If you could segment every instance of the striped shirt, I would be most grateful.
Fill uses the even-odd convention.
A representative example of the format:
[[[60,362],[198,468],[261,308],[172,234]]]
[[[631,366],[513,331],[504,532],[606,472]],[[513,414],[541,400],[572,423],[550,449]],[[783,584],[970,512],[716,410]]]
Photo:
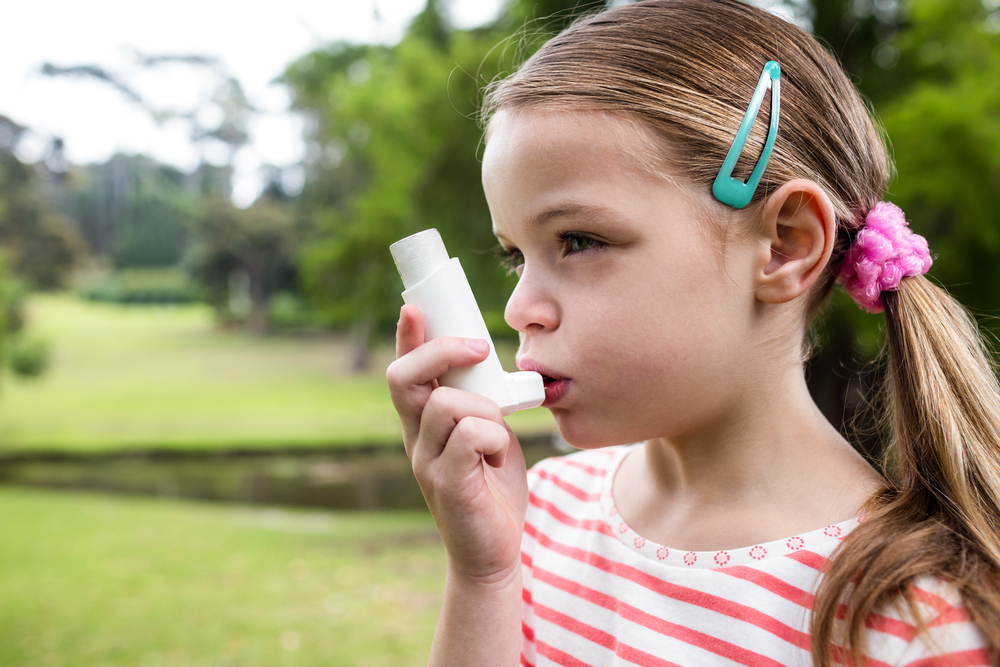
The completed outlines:
[[[529,502],[523,537],[522,665],[579,667],[613,665],[672,666],[737,665],[770,666],[811,666],[809,623],[812,601],[825,563],[842,539],[857,524],[857,519],[773,542],[717,552],[683,552],[654,543],[635,533],[619,516],[611,493],[611,478],[630,447],[614,447],[545,460],[529,470]],[[956,667],[990,664],[987,641],[964,609],[955,590],[930,577],[914,586],[915,598],[930,628],[921,634],[902,612],[887,610],[869,620],[868,650],[873,667],[946,665]]]

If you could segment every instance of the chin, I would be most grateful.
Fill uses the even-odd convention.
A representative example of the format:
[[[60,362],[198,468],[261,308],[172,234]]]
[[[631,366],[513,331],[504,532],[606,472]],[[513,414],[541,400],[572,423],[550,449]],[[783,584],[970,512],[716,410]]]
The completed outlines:
[[[561,437],[572,447],[583,450],[589,450],[625,444],[631,444],[638,441],[629,438],[623,434],[609,431],[606,425],[584,423],[570,415],[560,414],[556,410],[552,410]]]

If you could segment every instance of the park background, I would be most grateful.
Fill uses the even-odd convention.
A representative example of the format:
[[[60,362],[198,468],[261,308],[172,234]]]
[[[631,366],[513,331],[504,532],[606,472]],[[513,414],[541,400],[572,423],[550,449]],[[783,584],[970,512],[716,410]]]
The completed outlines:
[[[75,161],[72,142],[0,110],[0,665],[418,665],[426,659],[443,583],[444,553],[399,448],[399,431],[384,382],[401,287],[386,247],[403,236],[434,225],[464,265],[507,365],[517,343],[501,316],[513,280],[499,268],[480,182],[481,131],[475,115],[483,86],[503,75],[577,15],[605,4],[578,0],[506,0],[485,24],[461,25],[445,0],[429,0],[396,31],[323,41],[293,55],[274,84],[284,92],[303,150],[282,164],[246,160],[254,129],[268,113],[219,57],[183,50],[145,51],[136,43],[127,66],[73,60],[36,62],[31,76],[53,81],[85,82],[172,132],[194,155],[181,167],[151,151],[122,151],[100,161]],[[762,0],[756,3],[813,31],[843,63],[885,126],[899,170],[888,196],[929,241],[937,258],[930,274],[971,309],[992,341],[1000,305],[1000,0]],[[838,292],[825,318],[809,368],[810,387],[826,415],[869,456],[878,456],[876,384],[881,326]],[[558,452],[558,439],[545,410],[518,413],[511,422],[535,458]],[[158,81],[190,81],[195,91],[184,109],[156,94]],[[356,11],[358,3],[337,0],[326,11]],[[59,112],[72,115],[83,103],[67,99]]]

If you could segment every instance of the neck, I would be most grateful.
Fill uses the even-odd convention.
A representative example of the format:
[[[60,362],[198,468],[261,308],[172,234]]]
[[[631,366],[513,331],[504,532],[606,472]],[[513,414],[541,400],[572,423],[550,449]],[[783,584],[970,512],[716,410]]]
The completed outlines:
[[[652,480],[663,494],[688,502],[743,503],[769,488],[779,476],[802,468],[826,450],[850,447],[823,416],[809,394],[803,375],[800,369],[781,381],[770,381],[748,393],[754,398],[741,405],[727,405],[723,414],[715,415],[710,425],[693,433],[653,439],[647,442],[645,449],[646,464]],[[769,386],[782,391],[768,391]]]
[[[757,385],[737,394],[751,399],[726,406],[691,432],[648,440],[642,450],[625,459],[614,482],[614,498],[623,517],[643,536],[672,547],[699,550],[740,547],[798,534],[857,516],[867,497],[881,485],[879,476],[824,418],[808,392],[800,363],[780,367],[773,364]]]

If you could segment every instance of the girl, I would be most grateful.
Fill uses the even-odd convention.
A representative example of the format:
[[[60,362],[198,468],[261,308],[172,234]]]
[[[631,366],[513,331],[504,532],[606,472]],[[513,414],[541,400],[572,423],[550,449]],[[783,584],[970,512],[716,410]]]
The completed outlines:
[[[425,343],[420,311],[404,306],[397,331],[397,358],[386,374],[413,468],[449,553],[446,593],[430,658],[433,665],[807,665],[996,665],[1000,640],[1000,391],[972,321],[951,298],[920,275],[931,265],[925,241],[910,232],[900,210],[881,201],[892,166],[860,96],[828,53],[808,33],[737,0],[649,0],[591,16],[556,37],[487,95],[483,181],[497,236],[519,278],[504,315],[521,336],[517,367],[545,375],[546,401],[565,440],[584,451],[526,470],[516,438],[490,400],[436,384],[443,371],[483,360],[485,341],[444,338]],[[822,416],[808,394],[803,372],[805,334],[838,278],[866,310],[885,312],[889,354],[890,456],[885,478],[868,465]]]

